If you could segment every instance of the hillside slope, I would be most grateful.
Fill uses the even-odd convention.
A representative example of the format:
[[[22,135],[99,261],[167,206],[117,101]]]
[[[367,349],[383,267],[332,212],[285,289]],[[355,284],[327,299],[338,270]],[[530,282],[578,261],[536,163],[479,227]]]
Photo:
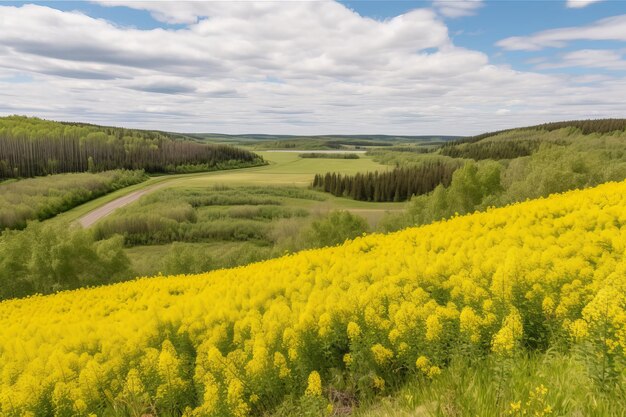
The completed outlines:
[[[541,351],[553,346],[569,351],[580,345],[602,346],[618,376],[623,369],[626,334],[626,183],[608,183],[592,189],[579,190],[386,235],[368,235],[338,247],[307,251],[244,267],[191,276],[144,278],[133,282],[0,303],[0,412],[3,416],[42,415],[140,415],[144,413],[239,416],[274,410],[285,398],[298,402],[313,415],[331,414],[339,392],[349,391],[358,396],[380,393],[412,378],[435,378],[448,363],[452,352],[465,349],[480,355],[512,356],[515,351]],[[561,414],[582,408],[580,400],[568,402]]]
[[[600,138],[608,140],[622,139],[621,146],[614,146],[623,152],[626,127],[626,119],[599,119],[597,120],[577,120],[551,123],[486,133],[445,143],[440,150],[443,155],[459,158],[469,158],[477,160],[490,159],[513,159],[530,155],[538,151],[541,147],[545,148],[549,146],[565,147],[590,142],[588,146],[593,149],[595,141]]]
[[[201,143],[188,136],[163,132],[120,128],[78,123],[58,122],[18,116],[0,117],[0,180],[5,178],[28,177],[70,172],[101,171],[116,169],[142,169],[148,172],[181,172],[204,171],[232,167],[259,165],[263,160],[254,153],[227,145],[221,145]]]

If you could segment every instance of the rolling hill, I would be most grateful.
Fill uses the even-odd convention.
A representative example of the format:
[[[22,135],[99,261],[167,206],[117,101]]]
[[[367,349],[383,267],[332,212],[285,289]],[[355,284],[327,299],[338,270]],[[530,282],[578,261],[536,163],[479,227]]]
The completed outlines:
[[[116,169],[141,169],[153,173],[176,173],[191,172],[259,165],[263,163],[262,158],[252,152],[227,145],[209,144],[200,142],[184,135],[161,132],[109,127],[80,123],[57,122],[18,116],[0,117],[0,179],[38,176],[71,172],[97,172]]]
[[[386,235],[371,234],[336,247],[307,251],[243,267],[198,275],[146,278],[122,284],[0,302],[0,413],[4,416],[136,415],[239,416],[276,412],[289,404],[294,415],[332,415],[344,406],[346,397],[355,403],[392,392],[409,379],[428,386],[454,362],[493,358],[512,372],[519,358],[555,349],[569,356],[584,350],[591,369],[602,369],[604,374],[584,373],[588,396],[551,403],[547,388],[523,388],[534,393],[528,403],[516,402],[527,391],[502,389],[491,406],[491,415],[546,406],[557,415],[588,415],[608,397],[588,398],[624,372],[626,342],[625,253],[626,183],[620,182],[556,195]],[[625,405],[622,397],[609,397],[614,411]]]

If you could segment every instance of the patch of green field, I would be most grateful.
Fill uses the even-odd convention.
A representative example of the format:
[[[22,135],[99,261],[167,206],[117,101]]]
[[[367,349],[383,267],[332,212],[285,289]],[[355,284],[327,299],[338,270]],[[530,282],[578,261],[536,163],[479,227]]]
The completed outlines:
[[[215,242],[179,242],[174,244],[139,246],[123,249],[131,262],[131,268],[137,276],[154,276],[160,274],[198,273],[208,270],[233,267],[262,260],[271,257],[271,248],[269,247],[249,242],[234,242],[219,241]]]
[[[77,207],[57,217],[63,221],[75,221],[82,216],[99,207],[118,198],[122,197],[134,191],[161,184],[165,188],[211,187],[216,185],[237,186],[293,186],[308,187],[316,173],[337,172],[345,174],[352,174],[365,171],[388,170],[387,166],[374,161],[371,157],[364,156],[359,159],[349,160],[307,159],[299,158],[297,153],[287,152],[257,152],[270,163],[264,166],[221,171],[207,172],[190,174],[168,175],[153,177],[143,183],[122,189]],[[355,202],[348,199],[329,198],[330,201],[336,203],[336,208],[351,209],[391,209],[396,210],[401,208],[402,204],[385,204]]]
[[[346,210],[365,219],[373,231],[387,212],[398,212],[404,209],[405,203],[372,203],[337,197],[318,191],[307,189],[316,173],[339,172],[346,174],[389,169],[368,156],[357,159],[302,159],[294,152],[260,152],[270,165],[233,170],[153,177],[144,183],[122,189],[69,211],[58,217],[62,221],[73,221],[106,203],[133,192],[151,187],[155,190],[97,222],[94,226],[96,234],[103,238],[120,232],[127,237],[127,246],[124,250],[130,259],[134,273],[142,275],[201,272],[206,270],[236,266],[280,255],[286,250],[296,250],[306,246],[304,233],[314,221],[322,219],[334,210]]]
[[[335,159],[307,159],[299,158],[296,152],[257,152],[270,164],[265,166],[229,171],[219,171],[196,176],[186,176],[178,177],[168,182],[168,187],[173,186],[199,187],[217,185],[239,186],[250,185],[262,186],[271,185],[282,185],[309,186],[315,174],[330,172],[339,172],[345,174],[354,174],[358,172],[380,170],[388,170],[387,166],[381,164],[368,157],[353,160]]]

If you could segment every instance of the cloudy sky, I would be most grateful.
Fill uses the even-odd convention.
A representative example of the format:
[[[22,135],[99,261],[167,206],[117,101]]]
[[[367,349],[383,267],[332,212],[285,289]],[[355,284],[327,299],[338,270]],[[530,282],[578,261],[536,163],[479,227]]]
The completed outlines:
[[[492,130],[558,120],[626,116],[626,1],[574,0],[526,1],[437,0],[429,1],[282,1],[199,2],[127,1],[69,2],[0,2],[0,115],[23,114],[51,119],[189,132],[310,134],[348,133],[410,134],[473,134]]]

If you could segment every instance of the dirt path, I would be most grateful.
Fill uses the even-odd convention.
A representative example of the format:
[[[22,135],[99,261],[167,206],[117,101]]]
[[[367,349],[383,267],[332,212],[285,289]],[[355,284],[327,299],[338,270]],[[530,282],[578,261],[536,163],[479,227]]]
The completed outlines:
[[[99,220],[107,216],[117,209],[138,200],[142,196],[152,192],[165,185],[166,184],[158,184],[133,192],[112,201],[84,215],[77,220],[80,225],[85,228],[89,227]]]

